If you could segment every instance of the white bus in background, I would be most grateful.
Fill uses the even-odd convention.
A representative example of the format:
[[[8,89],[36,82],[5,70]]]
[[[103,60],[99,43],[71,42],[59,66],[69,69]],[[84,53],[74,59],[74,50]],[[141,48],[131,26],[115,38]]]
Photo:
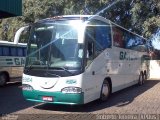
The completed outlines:
[[[146,51],[144,38],[125,29],[100,16],[78,15],[69,15],[67,16],[63,16],[50,18],[39,21],[33,24],[29,27],[30,33],[29,40],[27,46],[27,53],[22,82],[23,94],[26,99],[32,101],[53,103],[54,104],[83,104],[99,99],[103,101],[107,100],[108,96],[112,93],[133,85],[138,84],[142,85],[147,77],[147,73],[148,69],[147,63],[148,55]]]
[[[22,78],[23,71],[25,59],[26,51],[26,44],[21,43],[15,44],[13,43],[15,42],[0,41],[0,86],[4,86],[7,82],[13,82],[18,80],[22,80],[18,78]]]

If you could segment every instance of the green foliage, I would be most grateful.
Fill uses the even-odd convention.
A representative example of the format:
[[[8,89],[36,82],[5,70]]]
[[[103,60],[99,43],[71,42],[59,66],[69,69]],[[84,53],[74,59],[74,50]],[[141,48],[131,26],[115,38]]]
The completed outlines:
[[[132,16],[131,18],[132,28],[134,28],[135,32],[138,31],[138,33],[143,35],[144,36],[148,38],[149,37],[158,29],[159,26],[160,28],[160,21],[159,23],[160,17],[160,2],[157,0],[144,0],[140,1],[140,0],[139,1],[137,0],[137,2],[133,3],[133,6],[131,10]]]
[[[155,31],[156,32],[157,29],[160,28],[160,16],[152,16],[154,17],[149,18],[144,22],[143,26],[144,30],[143,28],[143,34],[144,34],[148,37],[152,35]]]
[[[110,5],[115,1],[116,3],[116,0],[97,0],[99,1],[93,0],[23,0],[23,16],[19,17],[12,18],[0,20],[0,39],[11,41],[13,41],[14,35],[17,30],[21,27],[32,23],[40,19],[41,19],[58,15],[77,14],[94,14],[98,12],[100,10]],[[145,37],[150,37],[156,30],[156,29],[160,27],[160,4],[159,0],[118,0],[121,1],[117,3],[110,8],[101,12],[100,15],[130,30],[144,36]],[[22,39],[25,40],[25,37]]]

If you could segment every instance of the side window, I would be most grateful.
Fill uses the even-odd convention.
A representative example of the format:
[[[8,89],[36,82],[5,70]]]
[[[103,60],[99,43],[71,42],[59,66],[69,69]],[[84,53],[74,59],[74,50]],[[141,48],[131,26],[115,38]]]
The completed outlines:
[[[126,48],[129,49],[133,50],[138,51],[144,52],[148,50],[147,49],[145,45],[145,40],[144,39],[134,35],[135,34],[128,34],[127,36],[129,37],[126,37]]]
[[[129,40],[130,42],[131,37],[132,36],[125,31],[124,34],[125,44],[125,48],[129,49],[130,45]]]
[[[113,27],[113,45],[116,47],[125,48],[125,44],[124,40],[123,31],[122,30],[115,27]]]
[[[18,52],[18,56],[23,56],[23,50],[20,46],[20,48],[17,48]]]
[[[94,43],[92,42],[88,42],[87,47],[87,58],[91,60],[94,58]]]
[[[108,23],[97,20],[93,20],[88,24],[92,25],[89,27],[93,29],[90,29],[89,32],[91,34],[89,34],[92,38],[93,42],[94,40],[95,53],[95,57],[99,55],[101,52],[107,48],[110,48],[111,46],[111,42],[112,44],[111,39],[111,32],[110,25]]]
[[[4,46],[2,51],[4,52],[2,53],[4,57],[5,56],[9,56],[10,54],[9,47]]]
[[[2,56],[2,48],[4,47],[0,46],[0,56]]]
[[[111,46],[111,35],[110,31],[111,33],[110,29],[110,25],[109,24],[98,21],[97,23],[96,21],[95,33],[96,31],[96,43],[97,41],[96,46],[96,50],[101,51],[99,50],[104,50],[104,49],[112,47]]]
[[[27,47],[23,48],[23,55],[26,56],[26,51],[27,53],[26,48]]]
[[[10,52],[11,56],[17,56],[17,51],[16,47],[10,47]]]
[[[88,41],[87,44],[87,56],[86,54],[87,60],[87,67],[90,63],[91,65],[92,60],[93,62],[94,56],[94,42],[90,41]]]
[[[95,56],[94,51],[95,36],[95,30],[93,26],[88,26],[86,29],[85,35],[86,47],[86,58],[87,62],[86,60],[87,63],[86,64],[87,66],[91,63]]]
[[[127,34],[126,37],[127,35],[126,40],[126,48],[131,49],[134,45],[135,47],[135,37],[131,34]]]

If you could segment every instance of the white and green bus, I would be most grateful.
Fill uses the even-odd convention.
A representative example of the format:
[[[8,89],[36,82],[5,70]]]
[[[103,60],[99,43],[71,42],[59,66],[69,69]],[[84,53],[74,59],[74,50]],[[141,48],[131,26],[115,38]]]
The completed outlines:
[[[1,41],[0,42],[0,86],[4,86],[7,82],[11,82],[20,81],[22,77],[24,64],[25,57],[26,51],[26,44],[21,43],[15,44],[13,42]]]
[[[148,55],[146,51],[144,38],[125,29],[100,16],[80,15],[68,15],[66,16],[61,16],[44,19],[37,22],[33,24],[29,27],[30,33],[28,42],[27,47],[27,54],[22,82],[23,94],[26,99],[31,101],[52,103],[55,104],[85,104],[92,101],[99,99],[103,101],[107,100],[110,94],[135,84],[139,84],[142,85],[147,77],[147,61]]]

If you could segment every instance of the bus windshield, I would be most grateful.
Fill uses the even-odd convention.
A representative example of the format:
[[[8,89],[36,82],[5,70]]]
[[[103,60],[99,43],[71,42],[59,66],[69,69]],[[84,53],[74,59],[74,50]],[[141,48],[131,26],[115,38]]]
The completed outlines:
[[[60,21],[36,23],[32,26],[31,30],[30,37],[28,44],[28,48],[27,52],[26,63],[25,68],[36,68],[40,69],[44,68],[53,69],[63,68],[68,69],[66,70],[71,69],[80,68],[82,63],[83,51],[83,44],[79,43],[78,44],[78,40],[79,28],[77,28],[72,24],[76,20],[72,21],[74,20],[62,21],[63,20]]]

